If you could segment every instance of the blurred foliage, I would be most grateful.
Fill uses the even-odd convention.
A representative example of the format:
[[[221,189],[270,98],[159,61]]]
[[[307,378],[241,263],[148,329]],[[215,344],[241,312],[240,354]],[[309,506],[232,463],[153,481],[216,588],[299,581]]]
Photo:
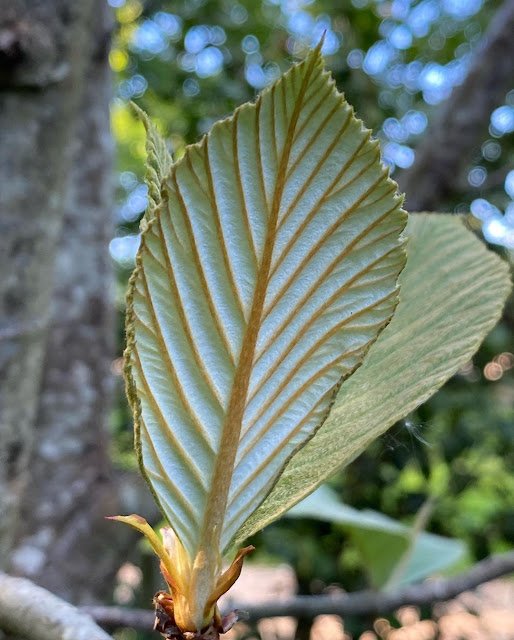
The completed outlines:
[[[389,517],[370,509],[358,510],[341,502],[335,492],[325,485],[320,487],[286,514],[285,518],[307,518],[340,525],[356,548],[360,562],[365,569],[371,587],[376,589],[393,590],[399,587],[418,582],[437,573],[446,572],[459,566],[465,561],[466,553],[465,543],[459,540],[434,535],[423,530],[432,512],[432,501],[428,500],[420,509],[412,525],[408,527]]]
[[[166,137],[176,159],[212,125],[273,80],[325,34],[324,52],[339,88],[382,143],[383,155],[393,173],[413,164],[417,146],[437,112],[437,107],[464,78],[471,57],[499,3],[495,0],[240,0],[110,0],[118,21],[109,62],[116,74],[116,95],[112,107],[113,130],[118,146],[118,201],[115,212],[118,232],[109,249],[119,268],[120,298],[119,345],[123,342],[122,297],[138,243],[138,222],[146,203],[146,188],[143,183],[144,131],[127,104],[136,100]],[[476,560],[514,545],[514,355],[514,310],[511,305],[504,320],[488,338],[472,362],[419,410],[379,439],[330,483],[345,503],[359,509],[375,509],[409,525],[428,498],[434,503],[428,529],[437,534],[464,539]],[[455,196],[440,208],[449,211],[471,211],[482,223],[485,237],[506,254],[514,247],[514,171],[509,172],[514,156],[514,81],[512,90],[484,124],[483,144],[476,149],[463,176],[456,176]],[[256,535],[257,560],[290,562],[296,571],[302,593],[319,592],[334,582],[352,590],[367,586],[367,576],[356,545],[340,525],[307,520],[283,520]],[[113,456],[121,466],[133,466],[131,422],[120,384],[119,403],[112,416]],[[118,361],[112,364],[117,373],[120,369]]]

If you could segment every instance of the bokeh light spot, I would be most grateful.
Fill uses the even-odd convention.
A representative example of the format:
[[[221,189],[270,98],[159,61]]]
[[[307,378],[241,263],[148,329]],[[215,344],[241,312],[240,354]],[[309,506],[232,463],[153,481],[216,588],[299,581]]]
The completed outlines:
[[[507,133],[510,133],[514,131],[514,107],[508,105],[504,105],[494,110],[491,116],[491,126],[493,134],[499,137]]]
[[[241,25],[247,21],[248,17],[248,12],[246,8],[242,5],[238,3],[234,3],[230,9],[230,17],[232,21],[236,24]]]
[[[368,51],[365,56],[363,63],[363,68],[366,73],[370,75],[375,75],[383,72],[388,64],[394,56],[394,49],[390,44],[382,40],[374,44]]]
[[[255,53],[259,50],[260,46],[259,41],[255,35],[249,34],[244,37],[242,41],[241,47],[244,53],[249,54]]]
[[[126,23],[130,23],[134,21],[141,15],[143,8],[142,3],[138,0],[128,0],[119,6],[116,12],[116,16],[118,21],[122,24]]]
[[[479,198],[472,201],[470,206],[471,212],[475,217],[484,221],[492,217],[500,214],[499,210],[486,200],[482,198]]]
[[[196,59],[195,70],[199,77],[207,77],[217,75],[223,69],[223,54],[217,47],[209,46],[197,54]]]
[[[393,166],[397,166],[400,168],[405,169],[409,167],[413,164],[415,158],[415,154],[414,150],[407,146],[392,142],[385,145],[383,155],[385,160],[386,160]]]
[[[186,78],[183,84],[183,91],[186,96],[190,97],[194,97],[200,93],[200,87],[198,82],[193,78]]]
[[[256,64],[249,64],[246,68],[245,72],[245,76],[248,83],[253,87],[257,89],[261,89],[265,87],[267,83],[267,79],[263,69],[260,65]]]
[[[482,0],[443,0],[442,5],[444,11],[459,20],[465,19],[477,13],[482,8]]]
[[[427,126],[428,122],[426,114],[420,111],[414,110],[410,110],[402,117],[401,121],[402,125],[406,128],[409,133],[413,135],[419,135],[424,132]]]
[[[506,192],[510,197],[514,199],[514,170],[511,170],[507,175],[505,181],[504,187]]]
[[[476,188],[481,186],[484,182],[487,176],[487,170],[483,167],[479,166],[471,169],[468,174],[468,181],[470,185]]]
[[[128,64],[129,58],[127,54],[124,50],[118,49],[112,49],[109,54],[109,63],[112,70],[116,72],[120,72],[124,70]]]
[[[188,30],[184,39],[184,45],[186,52],[195,54],[199,52],[210,42],[210,35],[208,27],[204,25],[192,26],[189,30]]]
[[[360,49],[354,49],[347,55],[347,63],[350,68],[356,69],[361,68],[364,58],[364,52]]]
[[[404,25],[399,25],[391,31],[388,37],[390,43],[397,49],[404,50],[409,48],[412,44],[412,33],[408,26]]]
[[[140,243],[140,234],[130,234],[124,236],[113,238],[109,244],[109,251],[112,258],[121,266],[127,268],[131,268],[135,263],[135,259]]]
[[[501,146],[496,142],[492,140],[487,140],[489,141],[484,142],[482,146],[482,154],[485,159],[491,162],[496,161],[500,157],[501,153]]]
[[[178,16],[162,11],[158,11],[154,17],[154,21],[162,31],[164,31],[171,40],[175,40],[180,37],[182,29],[182,21]]]
[[[496,381],[500,379],[503,374],[503,370],[500,364],[494,362],[490,362],[485,365],[484,370],[484,376],[487,380],[492,381]]]

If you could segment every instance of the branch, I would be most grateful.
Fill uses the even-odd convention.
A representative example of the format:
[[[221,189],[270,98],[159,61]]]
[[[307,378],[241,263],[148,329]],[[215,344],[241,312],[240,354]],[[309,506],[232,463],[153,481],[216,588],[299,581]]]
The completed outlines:
[[[480,144],[492,111],[503,102],[506,94],[512,87],[512,79],[514,72],[514,1],[506,0],[493,18],[476,52],[470,69],[462,85],[456,87],[442,109],[440,117],[429,130],[423,141],[416,150],[416,160],[412,167],[399,175],[398,181],[402,190],[407,190],[406,208],[411,211],[433,210],[437,208],[445,198],[459,189],[458,177],[469,161],[474,148]]]
[[[14,577],[0,572],[0,628],[10,634],[29,639],[37,637],[38,640],[113,640],[110,636],[94,622],[89,615],[26,579]]]
[[[38,640],[111,640],[113,639],[95,623],[113,628],[128,627],[147,630],[153,627],[154,615],[152,611],[111,607],[83,607],[78,609],[42,588],[25,579],[12,577],[0,572],[0,629],[17,636],[30,639],[37,631]],[[258,605],[241,603],[235,607],[247,612],[250,621],[279,616],[291,616],[304,619],[310,619],[323,614],[345,616],[375,616],[392,611],[406,605],[427,605],[451,599],[492,579],[514,572],[514,551],[506,554],[491,557],[478,563],[468,572],[446,580],[435,580],[412,586],[390,593],[363,591],[345,595],[329,596],[300,596],[281,602],[275,601]]]
[[[358,616],[376,616],[390,612],[406,605],[428,605],[449,600],[484,583],[507,574],[514,572],[514,551],[505,554],[494,556],[480,562],[467,572],[452,578],[434,580],[390,592],[361,591],[345,595],[299,596],[283,601],[273,601],[261,604],[243,603],[235,603],[230,607],[246,612],[249,620],[254,621],[264,618],[287,616],[311,619],[319,615]],[[154,615],[152,611],[115,607],[92,606],[81,608],[100,624],[109,628],[130,627],[137,629],[150,629],[153,625]]]

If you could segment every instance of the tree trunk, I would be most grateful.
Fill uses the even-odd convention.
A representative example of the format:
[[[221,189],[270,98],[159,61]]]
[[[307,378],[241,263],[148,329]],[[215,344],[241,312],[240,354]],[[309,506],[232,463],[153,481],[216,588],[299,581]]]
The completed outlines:
[[[84,68],[90,46],[89,27],[94,0],[46,0],[12,0],[3,6],[0,21],[0,124],[2,132],[0,151],[0,171],[2,175],[2,189],[0,197],[0,267],[2,275],[0,290],[0,511],[0,566],[6,567],[15,532],[22,496],[29,479],[29,463],[34,441],[34,421],[37,404],[45,342],[49,320],[55,255],[64,216],[64,201],[72,151],[73,129],[84,83]]]
[[[439,209],[446,198],[459,191],[462,183],[459,179],[463,170],[469,162],[474,148],[482,144],[492,110],[501,105],[507,92],[511,89],[514,72],[514,1],[506,0],[494,16],[474,56],[472,65],[463,83],[454,89],[449,99],[441,108],[440,115],[430,127],[422,142],[416,150],[416,160],[412,167],[400,173],[398,179],[400,189],[407,192],[405,206],[409,212]]]
[[[3,135],[0,166],[5,182],[1,197],[1,226],[0,371],[0,566],[26,576],[68,600],[86,605],[111,597],[113,577],[137,538],[133,531],[104,520],[104,515],[135,511],[158,518],[149,493],[139,476],[114,476],[110,463],[105,426],[109,405],[114,332],[112,303],[114,293],[107,242],[112,235],[112,144],[109,131],[109,102],[112,84],[107,61],[111,23],[106,0],[29,0],[13,2],[0,18],[0,113]]]
[[[109,127],[109,104],[112,82],[108,61],[111,22],[107,4],[96,0],[89,30],[89,47],[83,95],[77,113],[65,206],[65,216],[57,253],[51,323],[44,360],[42,382],[35,422],[35,440],[30,469],[30,486],[24,499],[19,537],[21,541],[13,556],[13,570],[29,577],[67,600],[81,603],[94,601],[93,594],[109,588],[105,573],[105,555],[109,550],[107,530],[113,528],[102,517],[117,511],[116,494],[111,472],[105,426],[109,403],[111,376],[109,367],[113,354],[114,327],[112,306],[113,282],[107,242],[113,235],[112,211],[113,148]]]

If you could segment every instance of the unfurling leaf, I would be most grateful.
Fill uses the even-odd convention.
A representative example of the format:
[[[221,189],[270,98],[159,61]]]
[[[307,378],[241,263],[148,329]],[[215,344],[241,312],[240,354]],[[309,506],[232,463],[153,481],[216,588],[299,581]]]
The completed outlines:
[[[135,103],[131,103],[133,110],[144,126],[146,131],[146,149],[147,155],[145,179],[148,189],[148,203],[145,214],[145,222],[154,217],[156,208],[160,203],[162,199],[161,186],[164,180],[168,175],[172,166],[172,158],[168,150],[166,143],[148,117]]]
[[[168,543],[166,553],[176,564],[177,578],[170,572],[175,623],[182,632],[196,632],[220,623],[216,600],[240,571],[241,554],[225,575],[221,573],[222,556],[239,529],[269,493],[291,455],[311,437],[327,415],[339,383],[351,375],[394,312],[397,301],[397,278],[406,260],[400,235],[407,220],[395,188],[380,160],[378,147],[326,74],[318,48],[251,104],[244,105],[230,118],[219,123],[168,172],[151,203],[128,298],[126,368],[128,394],[134,413],[137,449],[142,470],[177,538],[171,551]],[[158,160],[150,179],[157,180],[166,163],[166,158]],[[161,557],[166,570],[169,557]]]

